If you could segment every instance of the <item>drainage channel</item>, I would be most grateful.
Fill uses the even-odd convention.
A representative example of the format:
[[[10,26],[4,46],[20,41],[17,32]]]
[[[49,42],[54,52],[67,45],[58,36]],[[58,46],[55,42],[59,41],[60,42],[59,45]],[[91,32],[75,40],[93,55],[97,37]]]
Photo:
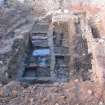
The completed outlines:
[[[38,23],[37,25],[36,23],[34,27],[33,27],[31,35],[30,34],[31,40],[31,48],[29,49],[29,53],[27,53],[27,57],[25,59],[24,66],[25,64],[24,69],[21,73],[21,75],[20,80],[24,82],[34,83],[36,82],[40,83],[51,82],[65,82],[69,80],[69,57],[70,59],[69,52],[69,47],[63,45],[65,39],[64,38],[65,33],[61,29],[57,31],[52,28],[53,27],[48,25],[50,24],[44,24]]]

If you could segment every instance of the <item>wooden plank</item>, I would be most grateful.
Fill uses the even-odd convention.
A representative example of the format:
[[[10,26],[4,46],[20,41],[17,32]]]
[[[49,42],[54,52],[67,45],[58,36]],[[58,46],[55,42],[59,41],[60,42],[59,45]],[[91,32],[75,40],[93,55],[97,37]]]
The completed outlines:
[[[32,36],[32,40],[44,40],[48,39],[48,37],[40,36]]]
[[[48,27],[48,25],[44,25],[36,24],[33,26],[32,33],[47,33],[49,25]]]
[[[43,66],[44,65],[40,65],[33,63],[31,63],[31,65],[30,63],[28,67],[30,68],[31,67],[49,67],[49,65]]]
[[[40,47],[48,47],[48,41],[46,40],[32,40],[32,45],[35,47],[39,46]]]
[[[55,65],[55,59],[54,48],[53,35],[53,26],[52,23],[49,27],[48,34],[47,32],[48,36],[48,44],[50,48],[51,58],[50,68],[51,72],[51,77],[53,77],[54,79],[55,75],[55,71],[54,73]]]
[[[70,54],[68,53],[69,54],[57,53],[53,55],[58,56],[63,56],[70,57]]]
[[[36,80],[37,82],[41,81],[39,82],[43,81],[41,82],[53,81],[53,78],[49,77],[22,77],[24,78],[20,78],[19,80],[25,82],[23,81],[27,82],[26,81],[30,82],[31,81],[35,82]]]
[[[69,55],[69,48],[67,47],[55,47],[54,50],[55,55],[59,55],[64,56]]]

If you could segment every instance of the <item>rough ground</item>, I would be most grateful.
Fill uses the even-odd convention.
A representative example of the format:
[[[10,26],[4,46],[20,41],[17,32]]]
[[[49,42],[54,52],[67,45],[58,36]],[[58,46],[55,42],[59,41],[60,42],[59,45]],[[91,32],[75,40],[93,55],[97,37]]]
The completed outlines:
[[[105,93],[104,86],[100,86],[95,83],[87,81],[83,82],[84,81],[73,80],[68,83],[64,83],[58,84],[60,83],[48,84],[38,84],[27,86],[29,85],[18,83],[20,82],[13,81],[4,86],[0,85],[0,105],[105,105]],[[8,54],[10,52],[12,44],[13,41],[11,41],[12,39],[14,34],[12,32],[9,37],[8,34],[3,34],[6,33],[11,32],[11,31],[10,27],[14,25],[13,29],[14,31],[16,27],[17,28],[15,25],[17,22],[18,19],[20,24],[20,17],[24,17],[21,19],[23,20],[23,24],[27,24],[25,23],[24,22],[24,18],[26,15],[22,13],[24,16],[20,16],[20,12],[16,13],[16,11],[15,10],[16,18],[15,15],[13,20],[12,18],[11,21],[8,19],[8,15],[7,13],[9,12],[7,8],[6,13],[5,11],[1,11],[1,8],[0,11],[0,34],[0,55],[3,55],[1,56],[0,57],[0,73],[7,70],[6,68],[1,68],[5,65],[7,65],[8,61]],[[100,20],[102,21],[99,21],[99,26],[101,30],[102,28],[100,25],[104,27],[104,23],[104,19]],[[83,7],[81,8],[80,9],[81,5],[76,5],[76,9],[74,5],[74,10],[79,8],[79,10],[83,9]],[[85,8],[89,8],[88,12],[95,12],[94,9],[90,9],[90,6]],[[9,18],[13,17],[12,13],[14,14],[14,9],[11,14]],[[102,33],[101,31],[102,35],[105,31],[105,29],[103,28]],[[9,27],[10,30],[6,31]],[[9,25],[7,24],[8,22],[9,24]],[[46,5],[48,5],[47,3]],[[101,13],[100,15],[102,15]]]
[[[0,91],[0,105],[105,105],[105,90],[104,90],[95,84],[91,82],[85,81],[87,82],[83,82],[78,80],[74,80],[69,83],[64,83],[44,84],[38,84],[29,86],[25,84],[22,84],[22,85],[18,82],[13,81],[8,84],[4,86],[1,86]]]

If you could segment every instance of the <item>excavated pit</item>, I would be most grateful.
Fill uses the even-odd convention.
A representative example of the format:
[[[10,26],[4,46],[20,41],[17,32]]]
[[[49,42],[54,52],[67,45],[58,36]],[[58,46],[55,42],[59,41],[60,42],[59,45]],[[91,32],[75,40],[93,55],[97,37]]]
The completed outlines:
[[[55,25],[55,28],[53,30],[49,30],[49,25],[38,23],[37,25],[36,23],[32,30],[32,33],[30,33],[30,37],[29,46],[26,56],[24,60],[24,65],[23,69],[20,74],[19,80],[26,82],[36,82],[40,83],[47,82],[64,82],[69,80],[69,63],[70,59],[69,50],[69,46],[67,46],[67,42],[64,36],[67,38],[63,29],[63,27],[60,28],[59,26],[58,29]]]
[[[62,82],[68,82],[70,79],[75,78],[79,78],[85,81],[86,80],[90,80],[90,77],[89,70],[92,69],[91,60],[92,59],[91,54],[88,53],[88,49],[87,40],[84,38],[83,38],[80,27],[80,23],[78,19],[78,22],[76,22],[74,23],[75,29],[75,35],[70,39],[71,34],[69,30],[68,32],[68,23],[66,22],[54,22],[52,27],[49,22],[41,22],[35,23],[30,33],[29,32],[27,38],[27,42],[23,41],[28,44],[27,45],[24,49],[24,51],[18,62],[15,64],[14,65],[16,69],[16,70],[12,72],[13,68],[10,73],[8,73],[11,80],[16,79],[22,82],[33,83],[43,83]],[[72,44],[70,46],[70,42],[71,40]],[[12,78],[12,73],[13,75],[14,78]],[[10,64],[10,68],[12,68],[12,67]],[[72,52],[73,49],[73,54]]]

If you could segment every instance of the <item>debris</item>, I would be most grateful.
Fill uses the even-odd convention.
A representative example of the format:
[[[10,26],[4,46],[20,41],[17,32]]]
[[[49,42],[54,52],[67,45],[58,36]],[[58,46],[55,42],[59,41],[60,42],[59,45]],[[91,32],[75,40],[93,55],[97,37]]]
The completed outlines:
[[[78,83],[80,81],[77,79],[75,79],[75,82]]]

